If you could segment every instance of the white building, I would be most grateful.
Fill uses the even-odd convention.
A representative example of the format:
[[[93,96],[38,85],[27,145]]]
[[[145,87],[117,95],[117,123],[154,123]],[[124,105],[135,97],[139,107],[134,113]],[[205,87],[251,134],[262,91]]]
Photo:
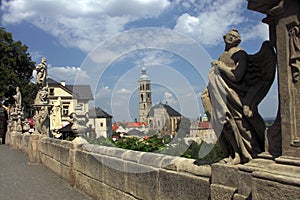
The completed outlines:
[[[62,107],[62,113],[61,111],[62,116],[61,121],[62,119],[62,126],[69,124],[69,116],[71,113],[75,113],[78,115],[83,115],[87,114],[89,110],[88,107],[88,103],[89,101],[94,99],[93,96],[91,89],[89,85],[66,85],[66,81],[61,81],[60,83],[50,78],[47,78],[48,89],[48,93],[49,105],[53,105],[58,102],[60,96]],[[51,129],[51,124],[50,127]]]
[[[104,138],[111,137],[112,135],[112,116],[100,108],[98,107],[99,108],[94,108],[90,109],[89,114],[89,120],[88,125],[95,131],[96,135],[97,138],[101,136],[106,137]]]

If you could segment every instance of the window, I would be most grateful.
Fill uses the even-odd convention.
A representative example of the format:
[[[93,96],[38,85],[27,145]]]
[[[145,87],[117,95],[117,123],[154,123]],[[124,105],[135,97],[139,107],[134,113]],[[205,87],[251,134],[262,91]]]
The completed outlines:
[[[103,127],[103,122],[101,122],[100,125],[100,127]]]
[[[49,95],[54,96],[54,88],[50,88],[49,91]]]
[[[148,84],[150,83],[146,84],[146,90],[150,90],[150,84]]]
[[[63,114],[62,112],[63,116],[68,116],[68,110],[69,106],[68,105],[64,105],[63,108]]]
[[[78,111],[84,111],[84,104],[82,103],[80,103],[76,105],[75,110]]]

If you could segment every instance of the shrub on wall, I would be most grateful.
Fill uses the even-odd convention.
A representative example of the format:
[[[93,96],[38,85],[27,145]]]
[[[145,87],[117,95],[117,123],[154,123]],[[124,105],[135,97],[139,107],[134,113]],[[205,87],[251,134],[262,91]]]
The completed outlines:
[[[106,138],[102,137],[96,138],[86,138],[90,144],[95,144],[104,146],[117,147],[125,149],[147,152],[152,152],[175,156],[181,155],[181,157],[196,159],[199,161],[205,161],[211,163],[216,162],[224,158],[223,153],[218,142],[215,144],[211,144],[203,142],[199,144],[194,141],[190,144],[186,144],[183,140],[178,139],[169,141],[171,143],[166,143],[163,138],[158,137],[155,135],[153,136],[146,136],[142,138],[132,137],[122,137],[115,141],[111,138]],[[204,155],[203,152],[210,153]]]

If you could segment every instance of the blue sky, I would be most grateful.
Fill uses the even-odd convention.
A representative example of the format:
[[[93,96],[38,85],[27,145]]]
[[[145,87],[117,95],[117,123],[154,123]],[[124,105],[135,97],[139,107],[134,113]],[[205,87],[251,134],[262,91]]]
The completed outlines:
[[[130,121],[138,118],[137,91],[137,82],[141,74],[140,70],[143,65],[147,68],[147,74],[152,81],[152,92],[153,103],[166,102],[182,113],[187,117],[196,118],[202,111],[200,95],[207,83],[207,76],[211,59],[218,59],[224,48],[222,36],[232,28],[238,29],[242,37],[241,47],[251,54],[256,53],[264,40],[268,39],[268,28],[260,21],[264,16],[258,13],[247,10],[247,0],[237,0],[104,0],[76,0],[72,1],[62,0],[14,0],[10,1],[2,0],[1,9],[1,26],[13,34],[15,40],[20,40],[29,47],[29,52],[34,62],[39,63],[43,56],[47,57],[49,68],[49,76],[57,81],[66,80],[68,84],[90,84],[96,99],[89,106],[99,106],[113,115],[116,121],[126,120]],[[277,111],[277,87],[275,82],[268,95],[260,106],[261,114],[265,117],[275,116]]]

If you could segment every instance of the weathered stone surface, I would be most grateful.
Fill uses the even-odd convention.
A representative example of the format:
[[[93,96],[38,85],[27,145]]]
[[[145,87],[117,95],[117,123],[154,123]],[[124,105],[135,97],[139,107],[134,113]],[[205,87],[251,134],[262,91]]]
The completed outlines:
[[[181,171],[186,172],[197,175],[197,176],[210,177],[211,175],[211,167],[208,165],[202,165],[198,166],[196,163],[196,160],[192,159],[182,158],[180,158],[175,160],[175,164],[177,168],[177,171]]]
[[[39,141],[39,139],[42,137],[38,134],[31,134],[30,140],[29,155],[29,161],[33,163],[38,163],[40,162],[38,145]]]
[[[94,178],[95,179],[99,181],[103,181],[102,168],[102,156],[97,154],[90,154],[86,152],[81,151],[77,151],[75,152],[75,156],[74,169],[75,169],[80,172]]]
[[[79,190],[92,197],[92,199],[105,199],[105,191],[103,185],[103,183],[81,173],[82,172],[77,172],[75,173],[76,175],[75,188],[77,188]]]
[[[253,178],[252,184],[253,184],[252,198],[255,200],[264,200],[285,199],[300,199],[300,188],[292,185],[285,184],[279,183],[275,181],[266,180],[257,178]]]
[[[121,191],[96,180],[81,173],[77,172],[76,175],[76,185],[75,187],[80,190],[92,197],[92,199],[99,200],[104,200],[102,199],[109,200],[117,200],[115,199],[122,200],[137,200],[137,199],[130,195]]]
[[[144,153],[145,155],[145,152],[141,152],[137,151],[127,150],[123,155],[122,159],[129,161],[135,162],[138,163],[140,158]]]
[[[24,135],[22,143],[23,148],[22,146],[24,152],[28,155],[29,151],[30,143],[29,144],[30,139],[30,135]]]
[[[235,193],[233,197],[233,200],[250,200],[251,198],[252,197],[248,197],[240,194]]]
[[[159,199],[163,200],[164,199],[187,199],[191,200],[196,199],[194,200],[205,199],[209,199],[210,187],[210,183],[209,178],[205,178],[193,176],[189,174],[185,173],[176,172],[168,170],[159,170],[159,188],[160,186],[159,193]]]
[[[158,180],[158,170],[154,168],[130,162],[129,163],[128,161],[126,170],[127,174],[126,179],[126,189],[125,191],[131,194],[137,198],[140,199],[159,199],[158,196],[159,187]]]
[[[237,188],[229,187],[223,185],[211,184],[210,189],[211,200],[232,200],[234,196],[234,195],[237,191]]]
[[[41,153],[40,155],[40,159],[41,163],[59,176],[65,179],[69,182],[71,182],[72,178],[71,176],[70,169],[68,166],[64,165],[61,163],[52,158],[47,156],[47,155]]]
[[[103,182],[112,187],[117,188],[120,190],[125,191],[126,183],[126,161],[123,161],[123,160],[111,157],[103,156],[102,161],[103,161],[102,166]]]
[[[83,145],[84,144],[88,144],[88,143],[84,138],[80,137],[76,137],[72,142],[73,145],[77,147]]]
[[[88,149],[92,151],[89,151],[96,154],[98,154],[106,155],[106,153],[108,149],[106,146],[94,145],[92,146],[93,148]]]
[[[141,164],[148,166],[150,166],[158,168],[161,166],[161,163],[164,158],[164,155],[153,153],[146,153],[144,154],[140,157],[140,158],[138,162]]]
[[[105,147],[107,148],[106,153],[105,155],[114,157],[118,158],[122,158],[123,155],[127,150],[119,148],[111,147]]]
[[[136,198],[130,195],[131,194],[124,193],[124,192],[117,189],[111,187],[104,184],[103,183],[104,189],[104,199],[107,200],[117,200],[115,199],[120,200],[138,200],[138,198]]]
[[[212,175],[211,180],[212,184],[224,185],[225,186],[234,188],[238,188],[239,186],[239,177],[237,176],[238,172],[238,168],[237,166],[221,164],[217,163],[212,165]]]
[[[179,157],[171,156],[164,156],[164,159],[161,161],[160,166],[161,168],[171,170],[177,171],[177,169],[175,165],[175,160]]]

